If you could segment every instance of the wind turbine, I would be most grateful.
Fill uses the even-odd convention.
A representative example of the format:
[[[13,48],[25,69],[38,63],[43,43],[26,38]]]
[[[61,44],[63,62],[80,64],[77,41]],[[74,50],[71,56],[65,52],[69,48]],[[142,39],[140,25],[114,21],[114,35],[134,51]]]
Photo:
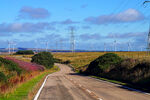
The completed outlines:
[[[117,44],[116,37],[114,34],[113,38],[114,36],[114,42],[113,43],[115,53],[117,49],[116,46]]]
[[[131,51],[131,45],[129,41],[128,44],[128,52]]]
[[[45,44],[45,50],[47,53],[48,49],[48,45],[49,41],[43,41],[39,43]]]
[[[12,41],[8,41],[7,39],[8,47],[9,52],[8,50],[9,54],[11,54],[11,45],[14,43]]]
[[[104,52],[106,52],[106,43],[104,43]]]

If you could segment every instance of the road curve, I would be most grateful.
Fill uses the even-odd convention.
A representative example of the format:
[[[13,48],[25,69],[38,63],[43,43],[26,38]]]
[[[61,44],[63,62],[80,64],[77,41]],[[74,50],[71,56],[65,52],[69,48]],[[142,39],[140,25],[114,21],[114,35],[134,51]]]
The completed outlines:
[[[59,64],[55,64],[60,67],[61,70],[58,72],[51,74],[48,78],[39,96],[38,100],[150,100],[150,95],[149,95],[135,91],[132,91],[128,89],[126,89],[122,86],[120,85],[112,84],[108,82],[97,80],[86,76],[82,76],[75,73],[71,70],[71,68],[66,65]]]

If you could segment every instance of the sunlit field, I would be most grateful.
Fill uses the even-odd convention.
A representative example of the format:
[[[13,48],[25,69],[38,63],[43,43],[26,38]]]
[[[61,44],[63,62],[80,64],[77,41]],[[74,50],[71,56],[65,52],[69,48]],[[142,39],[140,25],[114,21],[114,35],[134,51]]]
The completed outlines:
[[[63,60],[64,61],[69,60],[71,61],[71,65],[72,65],[77,69],[84,66],[88,64],[95,59],[100,56],[106,53],[107,52],[78,52],[74,53],[55,53],[53,54],[55,58],[58,58]],[[147,52],[112,52],[118,54],[120,57],[125,58],[130,58],[142,60],[148,60],[150,59],[150,55],[147,54]]]

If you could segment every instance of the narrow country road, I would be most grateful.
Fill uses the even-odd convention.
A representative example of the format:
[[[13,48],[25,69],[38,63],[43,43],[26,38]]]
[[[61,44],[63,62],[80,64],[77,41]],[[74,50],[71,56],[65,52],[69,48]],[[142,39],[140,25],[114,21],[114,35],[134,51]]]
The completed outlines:
[[[103,81],[97,80],[86,76],[82,76],[75,73],[66,65],[59,64],[55,64],[60,67],[61,71],[51,74],[48,78],[44,87],[41,92],[40,96],[39,96],[38,100],[150,100],[150,95],[126,89],[122,86],[110,83]]]

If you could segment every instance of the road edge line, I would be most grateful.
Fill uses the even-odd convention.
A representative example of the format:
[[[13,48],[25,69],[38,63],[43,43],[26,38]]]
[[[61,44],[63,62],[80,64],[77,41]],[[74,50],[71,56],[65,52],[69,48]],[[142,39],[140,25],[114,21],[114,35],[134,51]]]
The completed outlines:
[[[33,100],[38,100],[38,98],[45,84],[47,80],[50,75],[49,73],[44,80],[44,81],[40,88],[35,96]]]
[[[123,87],[132,91],[133,91],[147,95],[150,95],[150,93],[142,91],[142,90],[131,88],[133,87],[124,86],[120,84],[115,83],[103,80],[96,78],[88,76],[88,78],[92,79],[103,82],[114,85],[119,86],[123,86]]]

